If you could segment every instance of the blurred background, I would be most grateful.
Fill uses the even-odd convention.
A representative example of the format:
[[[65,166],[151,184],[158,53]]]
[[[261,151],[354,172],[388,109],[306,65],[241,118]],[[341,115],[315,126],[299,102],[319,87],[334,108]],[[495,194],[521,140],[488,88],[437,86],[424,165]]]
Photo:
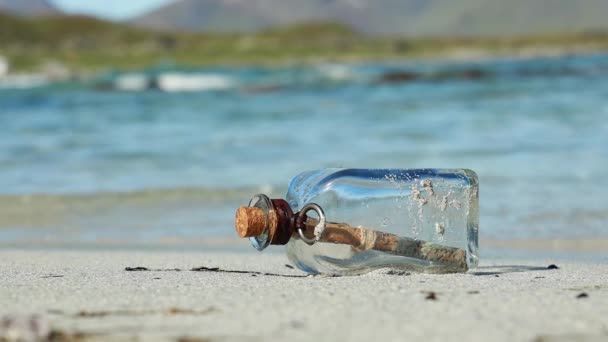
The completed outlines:
[[[246,249],[248,242],[236,240],[233,228],[234,209],[259,191],[282,198],[290,179],[301,171],[326,167],[391,168],[471,168],[479,174],[481,215],[480,232],[481,256],[517,251],[575,254],[600,254],[608,248],[608,177],[608,1],[602,0],[231,0],[0,0],[0,247],[51,248]]]

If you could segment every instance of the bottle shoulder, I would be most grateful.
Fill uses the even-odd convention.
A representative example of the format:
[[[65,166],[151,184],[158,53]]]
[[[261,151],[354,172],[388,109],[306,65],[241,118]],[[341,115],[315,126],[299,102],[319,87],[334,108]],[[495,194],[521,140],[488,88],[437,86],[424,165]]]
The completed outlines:
[[[427,179],[432,180],[437,179],[441,181],[456,181],[470,187],[477,187],[478,181],[476,173],[469,169],[368,169],[346,168],[326,168],[306,171],[293,178],[288,189],[287,200],[294,208],[299,208],[322,193],[331,192],[336,192],[352,196],[366,196],[368,192],[375,192],[385,190],[402,190],[417,181]]]

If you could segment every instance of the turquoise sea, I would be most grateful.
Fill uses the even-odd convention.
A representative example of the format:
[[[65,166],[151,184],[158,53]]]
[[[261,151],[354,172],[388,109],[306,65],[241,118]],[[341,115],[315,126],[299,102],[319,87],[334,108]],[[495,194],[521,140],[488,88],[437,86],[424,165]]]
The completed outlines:
[[[608,239],[608,55],[528,59],[506,59],[471,62],[421,62],[299,65],[269,68],[255,67],[189,69],[159,68],[136,74],[107,73],[92,79],[57,83],[15,84],[0,81],[0,246],[47,246],[139,248],[221,248],[248,243],[236,240],[233,228],[234,209],[259,191],[282,197],[291,178],[303,170],[327,167],[389,168],[469,168],[478,172],[480,184],[480,240],[575,239]]]

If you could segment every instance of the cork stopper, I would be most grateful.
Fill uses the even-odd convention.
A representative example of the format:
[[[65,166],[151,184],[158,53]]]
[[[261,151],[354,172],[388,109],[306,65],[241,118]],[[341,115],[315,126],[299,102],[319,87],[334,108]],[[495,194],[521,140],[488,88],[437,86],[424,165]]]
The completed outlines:
[[[266,216],[265,212],[261,208],[253,207],[247,207],[243,206],[238,208],[236,213],[235,220],[235,226],[237,233],[240,237],[253,237],[261,235],[264,231],[268,225]]]

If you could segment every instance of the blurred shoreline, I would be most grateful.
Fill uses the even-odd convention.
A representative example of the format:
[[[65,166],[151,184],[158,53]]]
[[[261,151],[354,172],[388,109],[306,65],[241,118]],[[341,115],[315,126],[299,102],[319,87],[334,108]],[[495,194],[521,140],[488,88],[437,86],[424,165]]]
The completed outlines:
[[[362,34],[340,24],[328,22],[303,23],[250,33],[195,33],[145,30],[122,23],[116,23],[88,17],[76,16],[41,17],[27,19],[0,13],[0,27],[2,42],[0,49],[0,78],[15,74],[42,75],[51,80],[70,80],[86,78],[109,70],[124,71],[139,71],[144,69],[174,67],[261,66],[268,67],[326,63],[413,62],[422,60],[451,61],[476,61],[507,58],[514,59],[594,54],[608,51],[608,31],[575,32],[509,37],[439,37],[371,36]]]
[[[254,56],[228,57],[223,60],[207,60],[203,59],[199,62],[181,61],[166,57],[157,57],[156,61],[144,60],[140,62],[126,61],[119,61],[111,67],[94,64],[89,66],[68,62],[55,58],[43,59],[25,67],[20,65],[5,74],[0,74],[0,87],[3,83],[10,84],[22,84],[26,87],[44,85],[57,82],[74,81],[88,81],[97,79],[109,73],[120,73],[143,72],[152,69],[177,69],[181,68],[192,69],[221,68],[252,68],[259,67],[268,69],[301,66],[313,67],[319,65],[361,65],[377,63],[388,64],[445,63],[480,63],[492,61],[513,60],[555,59],[571,57],[584,57],[608,53],[608,34],[605,47],[592,44],[588,44],[557,46],[550,45],[544,46],[528,46],[514,49],[508,48],[493,49],[484,47],[468,46],[456,47],[443,51],[431,51],[413,54],[396,54],[388,53],[384,55],[375,54],[318,56],[299,57],[294,56],[260,59]],[[22,56],[18,55],[10,58],[0,55],[3,60],[18,61]]]

